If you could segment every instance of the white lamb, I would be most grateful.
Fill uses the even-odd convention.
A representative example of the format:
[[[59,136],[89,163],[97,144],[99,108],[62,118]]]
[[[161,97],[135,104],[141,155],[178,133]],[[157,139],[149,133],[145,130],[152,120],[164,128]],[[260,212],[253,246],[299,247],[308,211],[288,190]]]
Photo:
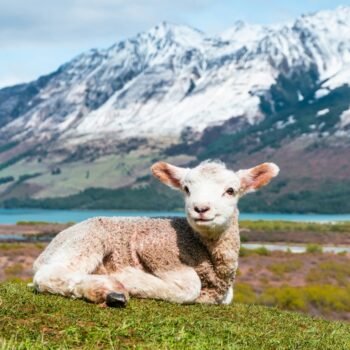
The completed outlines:
[[[95,303],[104,303],[110,306],[125,306],[130,295],[141,298],[153,298],[179,303],[199,303],[226,304],[231,302],[233,297],[233,284],[237,267],[240,242],[239,235],[237,202],[240,197],[263,186],[279,173],[279,169],[274,163],[264,163],[253,168],[236,172],[229,170],[222,163],[206,161],[192,169],[178,167],[162,162],[153,165],[152,170],[154,176],[167,185],[182,191],[185,197],[187,220],[183,218],[111,218],[103,217],[90,219],[68,228],[57,235],[34,263],[34,285],[38,292],[47,292],[77,298],[82,298]]]

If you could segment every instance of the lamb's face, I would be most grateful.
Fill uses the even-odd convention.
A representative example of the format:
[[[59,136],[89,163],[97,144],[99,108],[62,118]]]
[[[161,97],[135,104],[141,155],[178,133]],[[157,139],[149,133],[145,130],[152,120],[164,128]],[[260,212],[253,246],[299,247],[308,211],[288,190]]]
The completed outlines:
[[[225,164],[214,162],[204,162],[192,169],[176,167],[166,163],[159,162],[152,166],[153,174],[164,183],[172,187],[182,190],[185,198],[185,205],[187,218],[189,223],[194,230],[206,237],[217,238],[223,233],[232,222],[234,213],[239,199],[243,194],[253,191],[268,183],[270,179],[278,174],[279,169],[274,163],[265,163],[253,168],[236,172],[226,169]]]
[[[189,170],[181,180],[181,188],[184,193],[186,213],[188,221],[194,230],[208,236],[215,236],[224,231],[231,223],[233,219],[233,215],[238,201],[240,185],[240,178],[232,171],[227,170],[223,165],[216,163],[204,163],[194,168]]]

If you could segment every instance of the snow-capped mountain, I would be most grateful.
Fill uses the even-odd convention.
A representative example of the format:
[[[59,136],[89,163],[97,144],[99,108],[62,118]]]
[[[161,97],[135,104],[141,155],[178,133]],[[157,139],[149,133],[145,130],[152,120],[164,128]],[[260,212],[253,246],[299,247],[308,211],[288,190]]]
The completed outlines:
[[[233,168],[248,167],[267,160],[275,161],[282,170],[278,180],[263,197],[267,200],[251,197],[244,210],[343,212],[350,212],[349,154],[350,135],[350,8],[340,7],[333,11],[325,11],[303,16],[290,23],[270,26],[250,25],[240,21],[219,35],[210,36],[187,26],[164,23],[103,50],[91,50],[80,55],[50,74],[30,83],[0,89],[0,205],[15,206],[64,207],[164,209],[178,208],[181,202],[155,185],[150,178],[149,168],[156,159],[165,159],[183,166],[209,158],[220,158]],[[155,192],[163,201],[153,198]]]
[[[90,139],[103,138],[105,133],[112,133],[118,138],[168,136],[178,137],[185,128],[200,132],[209,127],[220,125],[233,118],[242,117],[251,125],[260,122],[267,116],[262,107],[262,100],[269,100],[274,110],[276,102],[271,97],[271,90],[283,76],[287,77],[310,75],[316,98],[325,96],[332,90],[350,82],[350,8],[340,7],[333,11],[324,11],[298,18],[295,22],[277,26],[267,26],[251,25],[239,22],[220,35],[210,37],[199,31],[186,26],[167,23],[161,23],[150,30],[118,43],[105,50],[92,50],[82,54],[62,66],[55,72],[30,83],[7,88],[0,90],[0,114],[1,134],[12,139],[21,139],[31,137],[70,139]],[[305,99],[302,89],[298,93],[299,100]],[[339,129],[348,124],[341,121]]]

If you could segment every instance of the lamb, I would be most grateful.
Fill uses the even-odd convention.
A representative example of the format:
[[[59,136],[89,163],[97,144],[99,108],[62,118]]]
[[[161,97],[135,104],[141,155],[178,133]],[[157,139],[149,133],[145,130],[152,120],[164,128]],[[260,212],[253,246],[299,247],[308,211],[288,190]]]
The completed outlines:
[[[264,163],[252,168],[235,172],[230,170],[221,162],[206,161],[191,169],[179,167],[163,162],[158,162],[152,166],[153,175],[165,184],[183,192],[185,199],[186,218],[145,218],[99,217],[86,220],[63,231],[56,236],[34,263],[34,286],[38,292],[47,292],[75,298],[83,298],[91,302],[114,307],[125,306],[130,297],[161,299],[171,302],[187,304],[191,303],[228,304],[233,300],[233,284],[238,264],[238,258],[240,245],[237,202],[240,197],[265,185],[278,174],[279,168],[273,163]]]

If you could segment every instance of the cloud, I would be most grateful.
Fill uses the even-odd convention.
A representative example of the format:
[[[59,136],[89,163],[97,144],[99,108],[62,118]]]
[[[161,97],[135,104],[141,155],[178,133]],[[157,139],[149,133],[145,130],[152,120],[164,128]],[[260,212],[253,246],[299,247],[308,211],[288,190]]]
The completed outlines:
[[[108,47],[118,41],[149,29],[164,20],[180,23],[191,24],[191,19],[197,16],[214,4],[213,0],[142,0],[51,0],[47,1],[37,0],[12,0],[10,1],[0,1],[0,87],[35,79],[39,76],[51,72],[80,53],[93,47],[103,48]]]
[[[40,44],[49,44],[60,45],[70,43],[94,42],[101,38],[112,42],[150,28],[159,22],[167,19],[181,23],[187,15],[198,13],[212,2],[208,0],[180,0],[176,1],[154,0],[136,0],[132,1],[120,0],[52,0],[48,1],[36,0],[14,0],[0,2],[0,46],[10,46]]]
[[[297,0],[292,3],[282,3],[277,0],[247,0],[243,3],[229,0],[88,0],[12,0],[8,1],[0,1],[0,47],[11,47],[38,45],[49,45],[60,46],[75,45],[104,46],[109,45],[123,38],[129,37],[139,32],[144,31],[164,20],[191,25],[204,31],[215,32],[226,29],[239,19],[243,19],[252,22],[264,23],[279,22],[292,18],[300,13],[316,7],[314,0]],[[320,0],[323,6],[334,3],[330,0]],[[343,0],[350,4],[350,0]]]

